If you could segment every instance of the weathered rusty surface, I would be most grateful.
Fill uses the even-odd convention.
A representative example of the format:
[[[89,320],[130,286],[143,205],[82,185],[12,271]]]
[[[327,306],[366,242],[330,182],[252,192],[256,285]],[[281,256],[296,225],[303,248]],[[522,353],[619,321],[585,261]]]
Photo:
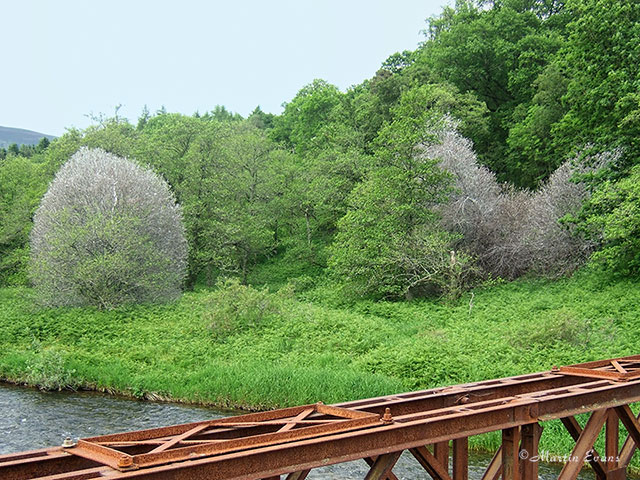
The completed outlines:
[[[452,476],[453,480],[468,480],[468,438],[461,438],[459,439],[454,439],[452,451],[453,455],[453,469]]]
[[[364,480],[387,480],[389,475],[393,467],[399,458],[402,452],[401,451],[381,455],[376,458],[369,471],[366,475]]]
[[[482,477],[481,480],[497,480],[500,476],[502,472],[502,445],[501,447],[497,450],[489,464]]]
[[[520,450],[526,454],[520,456],[520,468],[522,480],[533,480],[538,479],[538,467],[539,463],[537,459],[539,452],[538,448],[539,444],[539,440],[542,432],[542,427],[537,423],[530,424],[524,425],[521,428],[521,446]]]
[[[615,410],[610,410],[606,421],[605,438],[605,445],[606,467],[608,472],[618,469],[620,466],[618,461],[619,457],[619,418]]]
[[[73,472],[93,467],[101,466],[99,464],[70,454],[63,451],[62,448],[57,447],[50,449],[45,449],[15,454],[0,455],[0,478],[4,480],[21,480],[68,472]]]
[[[434,480],[451,480],[448,470],[426,447],[420,447],[411,448],[409,451],[420,464],[429,474]]]
[[[123,471],[141,468],[218,454],[286,443],[385,424],[385,420],[377,414],[318,404],[298,407],[182,425],[178,428],[161,428],[123,434],[108,435],[79,440],[77,446],[67,450],[71,453]],[[128,448],[135,445],[146,445],[152,447],[149,451],[132,455],[127,452]],[[263,433],[265,427],[271,427],[271,432]],[[178,432],[172,436],[167,436],[167,431]]]
[[[618,381],[627,381],[633,379],[640,378],[640,354],[634,356],[624,357],[599,361],[589,362],[581,364],[559,367],[558,372],[562,374],[581,376],[593,378],[603,378]]]
[[[520,480],[520,461],[519,456],[520,434],[520,427],[514,427],[510,428],[502,429],[502,480]]]
[[[391,472],[389,470],[389,473],[388,471],[384,480],[399,480],[397,476]],[[364,458],[365,462],[371,467],[373,467],[377,458]],[[287,480],[289,480],[288,477]]]
[[[571,455],[571,460],[564,465],[558,479],[561,480],[575,480],[583,465],[583,459],[587,458],[587,453],[592,449],[593,445],[605,422],[609,412],[604,409],[599,410],[595,410],[591,415],[584,428],[581,432]]]
[[[434,478],[466,480],[468,463],[467,437],[492,431],[503,430],[503,444],[482,478],[495,479],[502,473],[505,478],[529,480],[537,477],[537,466],[518,458],[521,448],[535,455],[540,435],[538,422],[560,418],[576,441],[575,455],[581,455],[590,450],[603,425],[607,423],[607,456],[617,448],[619,418],[631,434],[620,452],[621,462],[593,460],[591,464],[599,478],[620,479],[640,439],[640,423],[629,408],[629,404],[640,400],[640,377],[613,378],[606,375],[634,375],[639,356],[571,366],[572,371],[596,371],[597,375],[582,375],[553,371],[362,400],[330,406],[317,404],[214,420],[83,439],[75,447],[50,449],[0,456],[0,478],[10,480],[34,479],[45,480],[135,479],[210,480],[251,480],[275,478],[285,474],[289,480],[303,480],[313,468],[360,459],[372,466],[366,478],[396,480],[392,469],[402,450],[409,450]],[[583,463],[574,462],[563,469],[560,478],[575,478]],[[574,418],[573,414],[594,412],[583,430]],[[449,444],[453,440],[453,472],[449,472]],[[425,445],[434,445],[432,453]]]

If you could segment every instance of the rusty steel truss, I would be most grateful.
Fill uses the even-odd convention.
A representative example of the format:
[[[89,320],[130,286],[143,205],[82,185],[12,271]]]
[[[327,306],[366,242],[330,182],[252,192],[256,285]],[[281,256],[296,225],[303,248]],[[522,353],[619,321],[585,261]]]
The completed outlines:
[[[586,462],[599,480],[623,480],[636,447],[640,446],[640,422],[628,405],[640,401],[640,355],[556,368],[544,372],[356,401],[329,406],[321,403],[207,421],[83,439],[60,447],[0,456],[0,480],[90,480],[95,479],[126,480],[243,480],[266,479],[304,480],[313,468],[355,460],[363,460],[370,466],[364,480],[397,480],[393,468],[403,451],[408,451],[434,480],[468,480],[468,437],[494,431],[502,431],[502,444],[487,467],[482,480],[530,480],[538,478],[538,445],[542,431],[541,422],[559,418],[576,444],[557,478],[564,480],[575,479]],[[594,449],[594,442],[604,427],[606,448],[602,456]],[[629,434],[619,449],[620,421]],[[582,427],[575,414],[591,413]]]

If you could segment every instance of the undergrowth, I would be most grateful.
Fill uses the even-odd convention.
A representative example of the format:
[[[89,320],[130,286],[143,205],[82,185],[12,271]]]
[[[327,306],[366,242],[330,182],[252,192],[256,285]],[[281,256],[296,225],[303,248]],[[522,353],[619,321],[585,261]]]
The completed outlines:
[[[44,389],[85,388],[122,393],[143,398],[159,398],[245,409],[264,409],[319,402],[330,403],[545,370],[553,366],[639,353],[640,339],[634,334],[640,327],[640,313],[637,308],[640,286],[632,281],[605,281],[586,271],[558,281],[523,280],[475,290],[456,302],[432,301],[397,302],[341,301],[340,292],[320,277],[302,287],[287,285],[269,291],[228,282],[210,290],[187,293],[179,301],[166,305],[138,305],[105,312],[90,308],[35,309],[26,288],[0,289],[0,377],[6,380],[38,386]],[[541,447],[551,452],[566,453],[573,443],[560,424],[547,423]],[[471,446],[489,449],[500,443],[497,435],[476,437]]]

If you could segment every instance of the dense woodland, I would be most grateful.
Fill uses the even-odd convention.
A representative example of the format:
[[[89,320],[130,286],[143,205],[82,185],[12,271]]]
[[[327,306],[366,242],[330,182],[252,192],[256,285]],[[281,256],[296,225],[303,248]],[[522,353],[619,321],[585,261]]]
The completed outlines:
[[[35,146],[0,150],[0,286],[29,284],[29,241],[33,215],[56,172],[81,146],[96,147],[151,167],[167,181],[182,208],[189,249],[186,288],[212,284],[224,277],[236,277],[246,284],[254,267],[278,257],[297,267],[286,273],[301,289],[327,280],[352,297],[405,298],[434,295],[457,296],[470,286],[492,279],[512,279],[524,275],[564,276],[587,262],[614,275],[638,276],[640,266],[640,3],[602,0],[505,0],[501,1],[460,1],[427,21],[424,42],[415,49],[390,55],[373,77],[344,91],[320,79],[305,85],[277,116],[257,108],[246,119],[220,106],[207,113],[190,115],[143,111],[135,124],[118,116],[100,118],[86,130],[69,129],[62,137]]]

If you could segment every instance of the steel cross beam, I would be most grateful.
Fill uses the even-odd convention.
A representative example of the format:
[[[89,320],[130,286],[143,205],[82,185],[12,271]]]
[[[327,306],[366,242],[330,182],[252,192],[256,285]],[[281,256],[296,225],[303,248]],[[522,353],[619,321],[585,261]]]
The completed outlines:
[[[573,366],[581,375],[553,371],[369,399],[329,406],[317,404],[190,424],[84,439],[76,446],[0,456],[0,478],[8,480],[87,480],[107,477],[112,480],[139,479],[158,480],[241,480],[274,479],[286,474],[288,480],[303,480],[312,468],[364,458],[372,466],[366,478],[396,480],[392,470],[402,450],[409,450],[434,478],[463,480],[467,478],[467,440],[469,436],[501,430],[504,443],[482,478],[495,479],[501,475],[504,479],[531,480],[537,477],[537,467],[519,459],[520,449],[536,453],[540,432],[539,422],[561,418],[576,440],[576,455],[588,452],[602,427],[607,422],[607,456],[617,441],[618,418],[629,431],[629,438],[620,452],[621,462],[592,462],[597,474],[610,480],[622,478],[634,450],[640,443],[640,423],[627,406],[640,400],[640,378],[632,377],[638,357],[614,360],[626,372],[624,378],[603,378],[602,373],[616,367],[612,362]],[[582,464],[566,465],[559,478],[573,479]],[[574,414],[594,412],[583,430],[572,418]],[[449,471],[449,444],[453,441],[453,471]],[[425,445],[434,445],[432,453]]]

